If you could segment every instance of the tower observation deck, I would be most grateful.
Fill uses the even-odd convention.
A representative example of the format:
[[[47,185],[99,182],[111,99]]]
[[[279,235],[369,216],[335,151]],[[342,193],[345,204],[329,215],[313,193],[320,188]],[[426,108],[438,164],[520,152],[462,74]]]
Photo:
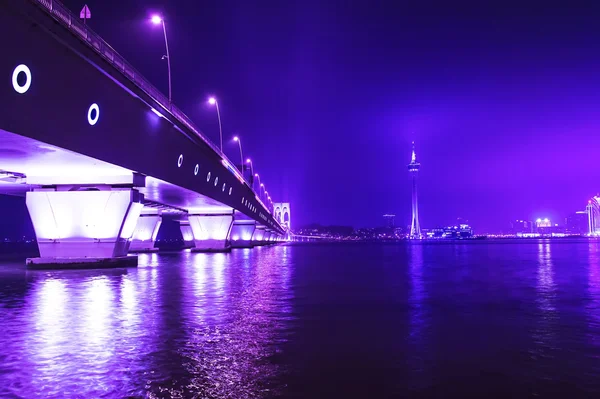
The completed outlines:
[[[408,169],[411,176],[412,186],[412,218],[410,232],[410,239],[420,239],[422,238],[418,215],[418,188],[417,190],[418,173],[420,166],[416,159],[415,146],[413,141],[412,146],[412,152],[411,161],[408,165]]]

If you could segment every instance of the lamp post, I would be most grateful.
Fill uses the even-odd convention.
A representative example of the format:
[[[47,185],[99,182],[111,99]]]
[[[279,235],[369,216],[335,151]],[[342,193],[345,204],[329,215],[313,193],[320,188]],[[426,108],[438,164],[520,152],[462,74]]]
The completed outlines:
[[[244,170],[244,165],[242,149],[241,141],[239,137],[237,136],[236,136],[232,139],[235,141],[239,144],[240,155],[241,161],[241,168],[240,172],[242,173],[242,177],[244,178],[244,173],[243,168]]]
[[[257,173],[254,175],[257,180],[258,180],[259,192],[259,196],[261,199],[262,201],[262,197],[261,186],[260,177],[258,173]]]
[[[217,99],[214,97],[210,97],[207,102],[211,105],[215,105],[217,113],[219,126],[220,138],[220,146],[221,154],[223,151],[223,143],[222,126],[219,105]]]
[[[159,15],[153,15],[151,18],[151,22],[156,25],[162,24],[164,35],[166,51],[166,55],[162,57],[167,59],[168,71],[168,92],[169,108],[171,108],[172,101],[171,74],[170,57],[168,43],[166,28],[165,22],[163,18]]]
[[[250,158],[249,157],[246,161],[246,163],[250,164],[251,176],[254,176],[253,168],[253,164]],[[252,184],[252,190],[254,185],[255,184]]]
[[[261,183],[260,181],[260,177],[258,173],[257,173],[254,175],[258,180],[259,187],[263,185]]]

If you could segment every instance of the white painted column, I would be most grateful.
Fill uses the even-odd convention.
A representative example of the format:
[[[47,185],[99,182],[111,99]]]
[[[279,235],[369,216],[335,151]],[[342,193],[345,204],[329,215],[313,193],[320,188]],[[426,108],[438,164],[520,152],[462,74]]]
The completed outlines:
[[[195,248],[194,235],[188,219],[186,218],[187,219],[180,221],[180,229],[184,243],[184,248]]]
[[[263,239],[266,244],[269,244],[271,242],[271,238],[273,234],[272,231],[267,230],[264,234],[264,235]]]
[[[117,263],[137,264],[137,257],[127,257],[130,241],[143,206],[143,197],[137,190],[125,188],[83,191],[71,191],[60,188],[38,189],[26,193],[26,203],[35,231],[40,254],[40,258],[28,259],[27,263],[32,267],[65,267],[86,265],[90,267],[111,265]]]
[[[156,238],[162,222],[161,212],[159,210],[145,207],[142,211],[133,234],[129,248],[129,252],[146,252],[159,251],[155,246]]]
[[[229,237],[232,248],[249,248],[253,247],[252,237],[253,237],[256,227],[256,222],[253,220],[247,220],[242,219],[238,220],[234,220],[232,226],[231,231]]]
[[[234,218],[233,211],[226,213],[219,213],[189,214],[188,217],[189,224],[193,233],[195,246],[194,251],[200,251],[213,252],[226,251],[230,249],[228,238]]]
[[[266,226],[260,225],[257,224],[254,233],[252,237],[252,244],[255,245],[264,245],[264,238],[266,231]]]

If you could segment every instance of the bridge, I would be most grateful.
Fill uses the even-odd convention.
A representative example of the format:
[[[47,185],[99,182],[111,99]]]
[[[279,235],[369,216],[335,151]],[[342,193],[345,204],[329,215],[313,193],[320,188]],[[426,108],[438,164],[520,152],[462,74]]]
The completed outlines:
[[[0,58],[0,94],[0,193],[24,196],[36,235],[40,257],[27,260],[30,268],[60,264],[68,266],[137,264],[137,258],[127,253],[152,249],[162,220],[169,218],[180,222],[182,237],[196,251],[223,251],[238,247],[250,247],[280,242],[289,234],[289,203],[280,204],[276,207],[258,193],[220,149],[204,136],[199,128],[98,35],[85,26],[57,0],[15,0],[0,3],[0,32],[7,43]]]

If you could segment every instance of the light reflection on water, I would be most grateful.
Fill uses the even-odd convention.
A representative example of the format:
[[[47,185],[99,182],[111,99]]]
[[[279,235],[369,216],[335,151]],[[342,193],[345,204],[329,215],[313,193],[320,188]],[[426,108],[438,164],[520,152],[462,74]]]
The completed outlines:
[[[0,341],[8,356],[0,357],[1,395],[21,395],[27,397],[215,397],[250,398],[276,394],[281,387],[271,380],[278,371],[278,366],[267,359],[277,353],[283,341],[274,338],[289,318],[291,296],[289,288],[290,266],[281,246],[250,253],[245,250],[225,254],[141,254],[138,269],[73,271],[27,272],[27,288],[22,308],[8,309],[0,305],[0,315],[5,326]],[[285,254],[294,249],[286,248]]]
[[[589,262],[588,287],[590,299],[590,303],[587,308],[589,315],[589,339],[596,347],[600,347],[600,247],[598,241],[591,241],[589,244]]]
[[[409,255],[409,259],[408,270],[410,282],[410,288],[408,300],[410,312],[409,323],[409,335],[408,339],[410,351],[409,364],[411,375],[410,381],[412,387],[417,388],[424,385],[427,375],[427,371],[428,367],[426,357],[426,340],[428,325],[428,314],[426,302],[427,295],[424,277],[423,245],[419,244],[408,245]]]
[[[547,240],[541,240],[538,244],[538,254],[537,283],[536,287],[537,293],[536,299],[538,306],[537,325],[533,332],[533,338],[536,345],[532,352],[534,356],[551,357],[555,356],[553,352],[556,348],[556,326],[558,321],[558,317],[555,304],[556,300],[556,286],[554,280],[554,274],[552,256],[551,243]]]
[[[417,347],[423,344],[421,340],[422,336],[422,332],[425,322],[424,315],[424,302],[426,299],[426,293],[423,278],[423,246],[418,244],[409,246],[409,273],[411,286],[410,287],[409,303],[410,305],[410,341]]]
[[[346,397],[486,397],[492,391],[500,397],[598,397],[600,365],[600,247],[597,241],[525,241],[517,242],[451,242],[392,245],[366,244],[309,244],[234,250],[228,254],[175,253],[141,254],[138,269],[26,272],[22,264],[0,266],[0,397],[96,398],[100,397],[197,398]]]

